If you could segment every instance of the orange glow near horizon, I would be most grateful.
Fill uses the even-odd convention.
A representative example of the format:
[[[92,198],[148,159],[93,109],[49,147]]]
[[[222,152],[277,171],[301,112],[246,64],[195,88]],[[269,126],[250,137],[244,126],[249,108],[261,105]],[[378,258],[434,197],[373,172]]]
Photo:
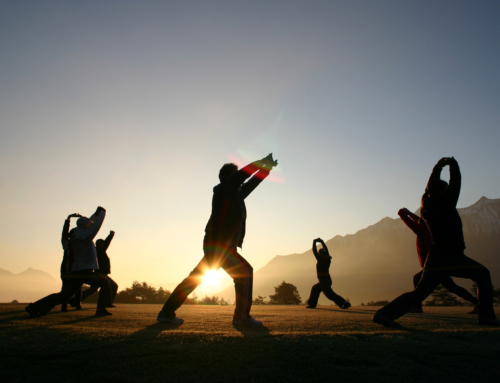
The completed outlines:
[[[204,275],[203,278],[203,284],[207,287],[214,287],[220,284],[219,278],[220,278],[218,271],[214,270],[207,270]]]

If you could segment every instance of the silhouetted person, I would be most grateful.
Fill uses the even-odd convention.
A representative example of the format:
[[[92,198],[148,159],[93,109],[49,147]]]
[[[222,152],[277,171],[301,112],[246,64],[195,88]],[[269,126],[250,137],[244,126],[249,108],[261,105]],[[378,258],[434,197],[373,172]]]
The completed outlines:
[[[157,320],[162,322],[177,323],[182,323],[183,319],[176,317],[175,312],[183,303],[189,294],[202,282],[202,278],[205,272],[211,269],[216,270],[221,267],[233,278],[236,295],[236,306],[233,319],[233,324],[242,325],[261,325],[262,323],[249,316],[252,302],[253,274],[253,268],[237,251],[237,247],[242,247],[245,234],[245,225],[247,214],[244,200],[268,175],[270,171],[277,163],[270,154],[263,159],[252,163],[239,170],[234,163],[225,164],[220,170],[219,175],[220,183],[213,188],[212,210],[210,218],[205,229],[205,235],[203,244],[204,256],[200,262],[190,274],[176,287],[158,315]],[[243,182],[253,175],[247,183]]]
[[[101,316],[112,315],[106,309],[111,303],[111,299],[110,286],[108,280],[100,274],[94,272],[98,267],[96,251],[93,239],[97,234],[105,217],[105,209],[98,207],[95,213],[91,218],[81,217],[77,220],[77,225],[70,237],[70,246],[74,259],[71,268],[60,293],[50,295],[34,303],[30,304],[25,308],[32,318],[44,315],[57,305],[64,303],[80,289],[83,284],[98,285],[101,289],[97,306],[96,316]]]
[[[417,287],[411,292],[403,294],[379,310],[372,319],[376,323],[391,327],[402,327],[395,320],[426,299],[435,289],[439,284],[442,277],[450,276],[471,279],[478,285],[478,295],[479,301],[478,310],[479,324],[499,326],[500,322],[496,318],[493,308],[493,291],[491,279],[488,269],[479,263],[467,257],[464,253],[465,245],[461,219],[456,208],[461,188],[461,175],[457,161],[452,157],[450,158],[442,158],[435,166],[431,175],[425,192],[422,198],[422,217],[426,223],[431,235],[431,245],[429,253],[425,262],[422,277]],[[442,168],[448,165],[450,169],[450,179],[449,184],[440,179]]]
[[[61,265],[60,274],[63,285],[62,290],[64,289],[64,284],[68,282],[71,269],[74,262],[74,255],[71,247],[70,240],[70,235],[73,234],[69,231],[70,223],[70,219],[76,217],[83,217],[79,214],[75,213],[68,216],[63,226],[62,236],[61,241],[63,249],[63,259]],[[81,310],[80,300],[81,292],[81,288],[75,295],[78,301],[78,305],[75,306],[77,310]],[[66,313],[67,309],[67,304],[65,301],[61,306],[61,311]]]
[[[421,267],[423,268],[431,245],[431,236],[426,224],[422,219],[405,208],[398,210],[398,214],[402,220],[417,236],[416,241],[417,253]],[[480,301],[464,288],[457,285],[449,275],[442,275],[440,278],[440,284],[450,292],[455,294],[463,299],[472,303],[476,308],[470,313],[478,313],[477,306]],[[416,288],[420,281],[423,273],[423,269],[413,277],[414,288]],[[422,302],[420,302],[410,311],[416,313],[423,313]]]
[[[321,291],[326,297],[343,309],[347,309],[351,307],[350,303],[342,297],[336,294],[332,289],[332,280],[329,271],[332,257],[330,255],[327,247],[322,239],[318,238],[313,241],[312,250],[317,261],[316,268],[319,282],[312,287],[309,299],[307,300],[308,305],[306,308],[312,309],[316,308]],[[321,243],[322,248],[318,250],[317,247],[317,243]]]
[[[117,283],[112,279],[108,276],[111,272],[110,264],[110,260],[106,252],[115,234],[115,231],[110,231],[110,233],[105,240],[100,239],[96,240],[95,244],[97,252],[97,256],[99,269],[95,271],[105,277],[108,281],[110,285],[111,289],[111,302],[113,302],[115,298],[118,288]],[[90,286],[90,288],[82,292],[81,302],[89,296],[95,293],[99,288],[96,284]],[[73,300],[70,300],[70,303],[73,303]],[[111,307],[115,307],[112,304]],[[75,299],[76,304],[77,299]]]

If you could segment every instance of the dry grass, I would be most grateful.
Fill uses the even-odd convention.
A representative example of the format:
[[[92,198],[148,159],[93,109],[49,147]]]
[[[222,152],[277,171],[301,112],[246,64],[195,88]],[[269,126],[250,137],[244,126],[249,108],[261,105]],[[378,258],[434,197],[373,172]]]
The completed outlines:
[[[95,306],[85,305],[84,310],[65,313],[54,311],[43,318],[29,319],[22,305],[0,305],[0,381],[5,382],[173,382],[177,381],[286,382],[305,381],[366,382],[481,382],[496,381],[500,351],[500,328],[477,326],[477,317],[465,314],[469,308],[425,308],[426,314],[409,314],[399,321],[406,328],[402,330],[387,329],[374,324],[370,320],[376,308],[356,307],[344,311],[332,306],[320,306],[315,310],[308,310],[301,306],[255,306],[251,313],[264,323],[265,327],[252,329],[236,328],[231,324],[233,306],[183,306],[177,314],[187,321],[179,326],[157,323],[156,317],[161,305],[121,305],[113,310],[113,317],[93,318]]]

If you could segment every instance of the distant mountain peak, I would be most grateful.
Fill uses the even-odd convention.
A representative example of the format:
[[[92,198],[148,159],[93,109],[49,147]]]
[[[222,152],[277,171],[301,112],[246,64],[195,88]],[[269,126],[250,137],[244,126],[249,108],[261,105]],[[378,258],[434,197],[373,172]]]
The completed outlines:
[[[26,270],[18,274],[16,274],[16,276],[23,277],[43,277],[52,279],[56,279],[53,277],[48,273],[40,270],[34,269],[32,267],[28,267]]]

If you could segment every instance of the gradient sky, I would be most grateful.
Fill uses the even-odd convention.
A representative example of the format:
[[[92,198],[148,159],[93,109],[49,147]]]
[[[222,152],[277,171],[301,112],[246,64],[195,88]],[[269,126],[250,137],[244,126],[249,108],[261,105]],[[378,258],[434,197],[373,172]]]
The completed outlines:
[[[355,233],[387,216],[396,217],[399,207],[416,209],[433,165],[443,156],[455,156],[460,163],[464,182],[458,207],[470,206],[482,196],[500,198],[500,128],[500,6],[498,2],[449,1],[137,1],[1,1],[0,6],[0,267],[18,273],[31,266],[57,276],[62,255],[60,233],[65,217],[74,211],[89,216],[99,204],[108,210],[99,238],[115,229],[116,237],[108,252],[112,263],[112,276],[124,289],[135,279],[169,287],[183,279],[201,258],[204,228],[210,214],[212,191],[222,164],[234,158],[250,162],[273,152],[281,166],[247,200],[247,235],[242,253],[257,270],[275,256],[306,251],[314,238]]]

